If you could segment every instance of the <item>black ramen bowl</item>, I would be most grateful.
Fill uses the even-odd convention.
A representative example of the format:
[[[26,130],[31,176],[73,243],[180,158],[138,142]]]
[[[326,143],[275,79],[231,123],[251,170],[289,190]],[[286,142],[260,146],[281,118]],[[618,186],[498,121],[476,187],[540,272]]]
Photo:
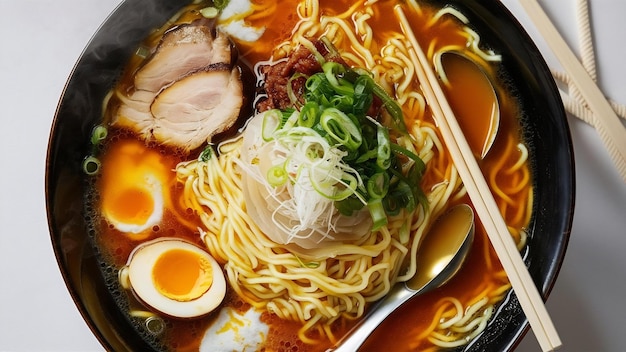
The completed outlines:
[[[94,36],[77,63],[61,97],[50,136],[46,169],[46,198],[51,239],[59,266],[69,291],[86,322],[104,347],[109,350],[150,350],[150,346],[140,337],[117,306],[104,281],[103,274],[91,244],[85,200],[87,182],[81,164],[91,147],[89,140],[92,128],[101,121],[103,98],[116,82],[128,60],[139,44],[152,30],[161,26],[185,4],[183,0],[125,0],[108,18]],[[472,26],[490,46],[503,55],[503,67],[512,90],[521,102],[524,137],[530,149],[534,187],[534,207],[529,232],[528,247],[523,254],[533,280],[545,298],[552,289],[564,257],[569,237],[574,205],[574,170],[571,140],[563,106],[553,79],[539,51],[517,21],[498,0],[443,0],[435,2],[436,6],[453,5],[468,17]],[[515,296],[510,293],[485,331],[463,350],[474,351],[506,351],[514,349],[528,329],[527,321]]]

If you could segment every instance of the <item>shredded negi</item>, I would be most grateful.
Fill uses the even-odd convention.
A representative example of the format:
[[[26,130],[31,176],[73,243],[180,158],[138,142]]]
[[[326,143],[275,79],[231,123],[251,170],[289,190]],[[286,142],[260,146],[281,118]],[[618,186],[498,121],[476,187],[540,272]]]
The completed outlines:
[[[288,156],[271,167],[266,174],[267,182],[275,188],[288,183],[306,183],[322,196],[333,201],[336,208],[341,214],[349,216],[367,206],[373,221],[372,230],[376,230],[387,224],[387,216],[398,214],[402,208],[412,212],[420,203],[426,206],[427,202],[419,185],[425,168],[423,161],[415,154],[394,142],[397,137],[407,135],[401,108],[364,70],[350,68],[338,61],[328,61],[316,49],[320,47],[319,42],[309,48],[322,70],[311,74],[296,72],[289,78],[286,87],[292,107],[267,110],[263,118],[262,136],[265,142],[273,141]],[[305,81],[300,96],[293,91],[292,84],[296,80]],[[324,42],[324,47],[333,57],[337,57],[331,44]]]

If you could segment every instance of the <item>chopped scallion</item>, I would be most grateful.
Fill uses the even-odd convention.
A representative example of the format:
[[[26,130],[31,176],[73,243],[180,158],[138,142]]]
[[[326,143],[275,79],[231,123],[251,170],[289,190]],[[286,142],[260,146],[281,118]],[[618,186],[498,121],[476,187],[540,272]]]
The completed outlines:
[[[362,137],[358,127],[346,114],[335,108],[328,108],[322,112],[320,119],[320,123],[322,127],[334,141],[339,143],[349,150],[356,150],[361,145]]]
[[[314,102],[307,102],[302,108],[300,112],[298,121],[300,126],[311,128],[318,123],[319,119],[320,110],[318,104]]]
[[[272,109],[265,112],[263,118],[261,132],[262,137],[265,142],[270,141],[274,138],[273,136],[276,130],[280,128],[283,123],[283,115],[280,111],[276,109]]]
[[[353,110],[354,113],[358,115],[365,115],[369,109],[371,105],[373,100],[372,85],[372,80],[367,79],[367,76],[359,76],[356,80],[354,84]]]
[[[384,198],[387,194],[389,186],[389,175],[385,172],[380,172],[375,174],[369,179],[367,183],[367,187],[368,195],[373,199]]]
[[[96,175],[99,171],[101,166],[101,162],[96,157],[92,156],[88,156],[88,157],[84,159],[82,164],[83,170],[87,175]]]
[[[93,130],[91,136],[91,144],[96,145],[103,141],[107,137],[108,133],[108,132],[107,128],[101,125],[97,125]]]
[[[208,7],[204,8],[199,11],[200,13],[203,17],[211,19],[217,17],[219,14],[219,10],[215,7]]]
[[[212,157],[213,153],[213,149],[212,145],[207,145],[204,149],[200,154],[198,158],[198,160],[202,162],[206,162],[210,160]]]
[[[319,267],[321,263],[317,262],[310,262],[304,263],[298,256],[294,255],[294,256],[300,264],[302,268],[303,267],[314,269]]]
[[[381,197],[370,201],[367,206],[373,221],[372,230],[373,232],[379,229],[383,226],[387,224],[388,220],[387,219],[387,215],[384,208]]]
[[[270,168],[267,173],[267,178],[268,182],[272,187],[276,187],[284,185],[288,179],[288,175],[286,171],[282,166],[277,165]]]
[[[367,77],[363,79],[367,79],[371,81],[370,84],[371,84],[373,93],[382,101],[384,107],[391,117],[398,130],[403,133],[407,133],[407,129],[404,120],[402,110],[396,101],[392,99],[384,89],[380,86],[369,76],[369,75],[365,74],[360,77]]]
[[[376,163],[378,167],[382,170],[388,169],[391,163],[390,156],[391,158],[391,143],[388,131],[385,127],[379,126],[377,130],[377,143],[378,141],[377,152]]]
[[[218,10],[222,10],[227,7],[230,1],[231,0],[213,0],[213,4]]]

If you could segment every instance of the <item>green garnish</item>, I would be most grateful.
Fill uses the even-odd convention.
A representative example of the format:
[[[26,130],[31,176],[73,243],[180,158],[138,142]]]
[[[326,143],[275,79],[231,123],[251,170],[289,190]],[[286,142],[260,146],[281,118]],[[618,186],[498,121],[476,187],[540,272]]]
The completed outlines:
[[[202,16],[206,18],[214,18],[218,16],[219,14],[219,10],[215,7],[207,7],[200,10],[199,11]]]
[[[96,174],[100,171],[101,163],[96,157],[92,156],[87,156],[83,161],[82,166],[83,170],[86,174],[91,176]]]
[[[223,10],[227,7],[230,1],[231,0],[213,0],[213,6],[206,7],[199,10],[200,14],[204,17],[209,19],[216,18],[220,13]]]
[[[202,162],[206,162],[210,160],[212,157],[213,153],[213,149],[212,145],[208,144],[200,154],[198,158],[198,160]]]
[[[402,208],[412,212],[420,203],[426,206],[427,202],[420,184],[425,167],[423,161],[414,153],[393,142],[390,135],[404,137],[407,132],[401,108],[373,79],[367,71],[346,67],[336,62],[320,62],[323,71],[305,78],[303,101],[296,101],[297,97],[289,97],[299,110],[292,109],[284,111],[272,110],[265,113],[261,135],[265,141],[276,141],[292,154],[283,163],[272,167],[266,175],[269,185],[278,186],[288,181],[295,182],[304,173],[306,179],[318,194],[334,202],[335,207],[340,213],[348,216],[366,206],[370,212],[373,222],[372,230],[376,230],[387,224],[387,216],[398,214]],[[391,119],[387,125],[382,123],[380,117],[368,115],[376,96]],[[296,73],[289,82],[304,77],[301,73]]]
[[[314,269],[319,267],[321,263],[317,262],[309,262],[305,263],[296,255],[294,255],[294,256],[299,263],[301,267],[304,267]]]
[[[92,145],[96,145],[103,141],[107,137],[108,133],[108,132],[107,128],[101,125],[96,125],[92,131],[91,137],[91,141]]]
[[[273,187],[277,187],[283,185],[287,182],[288,178],[288,175],[284,167],[278,166],[273,166],[268,170],[267,177],[268,183]]]
[[[231,0],[213,0],[213,4],[218,10],[222,10],[227,7],[230,1]]]

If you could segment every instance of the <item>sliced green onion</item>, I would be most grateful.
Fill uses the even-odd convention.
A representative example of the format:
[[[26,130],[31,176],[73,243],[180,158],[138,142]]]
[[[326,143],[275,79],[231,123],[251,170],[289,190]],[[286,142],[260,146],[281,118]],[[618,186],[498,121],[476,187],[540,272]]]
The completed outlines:
[[[282,165],[277,165],[270,168],[267,173],[267,178],[268,182],[272,187],[276,187],[284,185],[288,179],[288,174]]]
[[[341,95],[352,96],[354,95],[354,88],[352,84],[347,80],[342,78],[338,78],[338,83],[340,83],[336,86],[332,85],[336,93]]]
[[[391,149],[395,152],[403,155],[409,158],[414,161],[421,160],[421,159],[418,155],[407,149],[397,144],[391,144]]]
[[[424,208],[424,209],[428,209],[428,200],[425,194],[421,188],[420,184],[424,171],[423,167],[422,167],[416,163],[411,167],[408,173],[408,177],[411,182],[411,186],[414,197]],[[423,166],[423,162],[420,164]]]
[[[322,66],[325,76],[335,92],[340,95],[353,96],[354,94],[354,88],[351,82],[346,79],[342,78],[342,75],[346,73],[346,68],[342,65],[336,62],[325,62]]]
[[[300,112],[298,122],[299,126],[311,128],[318,123],[319,117],[319,105],[315,102],[307,102],[303,107]]]
[[[410,235],[410,230],[409,221],[404,221],[398,232],[399,236],[400,243],[405,244],[409,243]]]
[[[327,62],[322,65],[322,69],[326,78],[330,84],[334,87],[340,85],[338,78],[338,76],[346,72],[346,68],[342,65],[336,62]]]
[[[103,141],[107,137],[108,133],[108,132],[107,128],[101,125],[96,125],[92,131],[91,138],[91,144],[96,145]]]
[[[154,315],[147,318],[144,323],[147,330],[150,334],[155,335],[159,335],[164,331],[166,327],[166,323],[164,322],[162,318],[155,315]]]
[[[410,212],[414,210],[417,205],[416,199],[414,196],[413,191],[410,185],[406,182],[402,180],[403,181],[398,182],[395,188],[389,190],[388,195],[385,199],[385,208],[387,212],[391,215],[397,215],[402,208],[403,208]]]
[[[306,156],[309,161],[316,161],[323,157],[324,156],[326,151],[325,150],[323,146],[318,143],[307,143],[305,149],[304,155]]]
[[[312,144],[321,144],[321,142],[325,142],[325,139],[321,136],[314,130],[310,128],[299,126],[295,126],[288,129],[283,129],[277,134],[281,141],[288,143],[292,142],[295,143],[300,143],[304,138],[308,137],[312,137],[312,139],[307,139],[303,145]]]
[[[204,8],[199,11],[202,16],[209,19],[217,17],[219,14],[219,10],[215,7],[207,7],[205,8]]]
[[[378,126],[377,133],[377,143],[378,141],[376,163],[379,168],[383,170],[388,169],[391,163],[390,156],[391,158],[391,144],[389,134],[387,130],[384,126]]]
[[[407,157],[412,160],[415,164],[416,170],[420,172],[420,177],[419,175],[420,180],[424,172],[426,167],[423,161],[419,156],[407,149],[396,144],[391,144],[390,146],[392,151],[403,155]]]
[[[371,105],[373,100],[372,85],[372,80],[367,79],[367,76],[359,76],[356,80],[354,84],[353,111],[357,115],[364,115],[369,109]]]
[[[314,101],[324,105],[328,104],[328,97],[333,95],[334,91],[332,86],[323,73],[316,73],[308,78],[305,84],[306,93],[305,94],[305,98],[309,101]]]
[[[282,117],[281,124],[279,127],[280,130],[289,130],[295,126],[297,125],[299,118],[299,112],[294,110],[293,110],[290,115],[288,112],[282,114]]]
[[[368,180],[367,184],[367,188],[368,194],[371,199],[377,199],[384,198],[387,194],[389,186],[389,175],[385,172],[380,172],[375,174]]]
[[[302,267],[304,267],[314,269],[319,267],[321,263],[317,262],[309,262],[305,263],[296,255],[294,255],[294,256]]]
[[[208,144],[200,154],[198,158],[199,161],[203,162],[207,162],[212,158],[213,152],[212,145]]]
[[[320,119],[320,123],[322,127],[332,139],[344,146],[349,150],[355,150],[362,144],[362,136],[359,129],[352,119],[338,109],[334,108],[328,108],[322,112]]]
[[[371,159],[376,158],[376,157],[378,154],[378,153],[377,149],[372,149],[363,153],[357,158],[355,162],[358,163],[363,163]]]
[[[213,4],[217,9],[222,10],[227,7],[230,1],[231,0],[213,0]]]
[[[150,49],[144,46],[139,46],[141,47],[138,47],[135,53],[135,55],[139,57],[144,58],[148,57],[151,53]]]
[[[403,113],[401,108],[396,101],[389,96],[385,90],[374,81],[372,77],[366,74],[364,74],[359,77],[367,77],[363,78],[369,80],[372,87],[372,91],[377,97],[381,99],[383,105],[392,118],[394,122],[395,126],[399,131],[403,133],[407,133],[407,129],[404,120]]]
[[[261,132],[263,140],[267,142],[272,140],[274,137],[274,133],[280,128],[283,119],[283,115],[280,111],[276,109],[272,109],[265,112],[263,116]]]
[[[389,194],[387,197],[383,198],[383,200],[382,200],[385,212],[390,216],[395,216],[399,214],[401,209],[402,205],[397,202],[395,197],[391,197]]]
[[[341,200],[346,198],[350,196],[355,193],[358,186],[358,181],[356,177],[348,173],[344,173],[341,180],[341,184],[345,186],[344,190],[340,190],[340,188],[336,187],[336,191],[334,197],[330,198],[333,200]]]
[[[318,193],[328,199],[335,201],[340,201],[345,199],[354,194],[357,188],[358,180],[352,175],[345,173],[341,176],[341,182],[337,181],[318,177],[323,173],[323,171],[314,169],[309,169],[309,177],[311,181],[311,184]]]
[[[299,98],[293,90],[293,82],[298,79],[308,79],[307,75],[300,73],[296,73],[290,77],[287,83],[286,90],[287,88],[287,93],[291,103],[295,105],[295,106],[299,106],[302,105]]]
[[[386,225],[388,221],[384,206],[381,198],[377,198],[379,199],[374,199],[368,202],[367,206],[373,221],[372,231],[375,231]]]
[[[94,175],[98,173],[100,169],[101,165],[101,162],[96,157],[92,156],[87,156],[89,157],[85,158],[82,164],[83,171],[88,175]]]
[[[293,124],[293,120],[289,120],[294,118],[294,113],[298,111],[297,110],[293,108],[287,108],[286,110],[280,111],[282,116],[279,128],[283,128],[287,123],[289,121],[291,127]]]
[[[352,97],[344,95],[336,95],[330,99],[330,104],[331,106],[343,111],[348,111],[353,109],[354,102]]]

